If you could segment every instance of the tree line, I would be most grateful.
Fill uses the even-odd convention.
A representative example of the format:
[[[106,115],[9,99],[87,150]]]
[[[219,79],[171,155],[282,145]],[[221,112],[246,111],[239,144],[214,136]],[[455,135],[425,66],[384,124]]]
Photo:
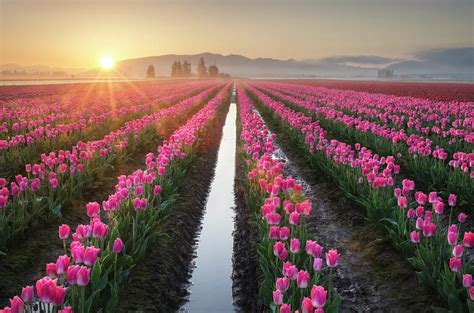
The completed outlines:
[[[187,78],[197,76],[200,78],[204,78],[208,77],[215,78],[229,78],[231,75],[224,73],[220,73],[219,68],[215,65],[211,65],[207,67],[203,58],[201,57],[197,65],[196,70],[196,76],[192,71],[192,67],[190,62],[186,60],[182,62],[179,60],[173,62],[171,66],[171,78]],[[155,70],[153,65],[149,65],[146,72],[146,78],[155,78]]]

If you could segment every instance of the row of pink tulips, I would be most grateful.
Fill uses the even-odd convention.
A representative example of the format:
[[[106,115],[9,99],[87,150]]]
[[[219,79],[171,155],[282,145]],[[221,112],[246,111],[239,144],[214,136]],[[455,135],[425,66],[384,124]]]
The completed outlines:
[[[474,142],[474,135],[472,122],[474,102],[447,102],[408,97],[400,97],[384,94],[377,94],[315,87],[303,85],[285,84],[277,84],[271,83],[266,86],[289,92],[312,102],[319,102],[322,106],[326,106],[374,120],[378,120],[382,124],[389,124],[398,129],[405,129],[410,133],[416,133],[426,136],[433,136],[433,139],[449,139],[445,142],[448,146],[460,141]]]
[[[270,133],[261,118],[255,111],[252,102],[239,84],[237,91],[242,129],[240,137],[244,144],[248,181],[247,201],[249,208],[255,210],[257,218],[257,225],[260,237],[257,247],[261,267],[264,277],[260,287],[260,295],[273,311],[284,313],[293,312],[337,312],[341,298],[332,288],[333,268],[337,266],[339,261],[339,253],[335,250],[329,250],[324,254],[324,247],[312,240],[308,239],[305,223],[311,212],[312,205],[302,192],[302,186],[292,178],[283,176],[283,163],[272,156],[276,148],[273,142],[275,135]]]
[[[159,154],[149,153],[146,157],[147,170],[137,170],[131,175],[119,177],[115,192],[109,196],[109,200],[102,202],[102,212],[99,204],[94,202],[87,204],[86,211],[91,223],[84,225],[78,225],[73,235],[68,225],[59,226],[59,238],[64,241],[65,253],[53,263],[49,263],[46,267],[47,276],[36,281],[35,286],[25,286],[20,296],[16,296],[11,299],[11,306],[4,308],[2,312],[32,312],[33,305],[39,305],[41,312],[96,312],[100,311],[115,312],[118,301],[120,289],[128,275],[131,267],[144,255],[149,242],[157,233],[157,223],[161,222],[166,214],[167,204],[172,195],[176,183],[183,180],[186,167],[186,160],[192,156],[193,147],[198,141],[199,136],[213,118],[228,93],[228,84],[184,125],[174,132],[169,139],[156,149]],[[101,215],[106,215],[108,223],[101,222]]]
[[[282,99],[289,101],[307,109],[317,114],[320,114],[333,122],[339,122],[364,132],[370,132],[376,135],[390,140],[393,144],[402,143],[406,144],[409,153],[424,156],[430,156],[442,160],[449,160],[449,165],[470,174],[471,178],[474,178],[474,153],[470,153],[461,151],[457,151],[450,155],[441,147],[432,147],[433,141],[425,135],[409,134],[405,133],[405,128],[401,127],[396,128],[390,127],[386,120],[381,122],[371,121],[373,110],[367,111],[368,119],[361,118],[360,110],[355,110],[353,115],[345,114],[343,110],[348,107],[339,105],[329,106],[325,106],[330,99],[315,97],[311,97],[304,93],[303,100],[300,94],[292,88],[291,91],[284,88],[282,89],[290,94],[285,94],[276,90],[271,90],[275,95]],[[474,143],[474,128],[470,128],[472,118],[466,118],[463,123],[470,130],[462,131],[455,129],[451,131],[460,136],[460,140],[466,141],[468,143]],[[474,112],[474,104],[470,109]],[[356,98],[353,103],[359,103]],[[393,115],[402,120],[399,115]],[[443,137],[448,136],[443,133]],[[270,87],[275,88],[272,84]]]
[[[465,283],[466,288],[461,284],[463,280],[467,281],[474,268],[468,257],[461,258],[473,244],[473,232],[466,230],[462,232],[463,224],[467,217],[464,213],[459,214],[457,223],[452,223],[453,208],[457,205],[456,195],[450,195],[448,199],[439,197],[436,191],[429,192],[429,196],[420,191],[415,192],[415,182],[406,179],[400,182],[397,174],[400,169],[393,156],[381,157],[366,148],[359,145],[352,146],[336,139],[328,140],[325,132],[319,124],[301,112],[297,112],[274,100],[254,87],[248,86],[249,90],[255,95],[264,110],[282,124],[282,128],[299,140],[313,165],[324,171],[335,179],[343,190],[366,209],[370,220],[383,223],[394,243],[411,256],[409,260],[420,272],[421,280],[435,289],[448,304],[453,311],[462,312],[472,308],[472,287]],[[446,212],[445,208],[446,204],[450,207],[447,225],[443,222]],[[424,238],[419,238],[421,230]],[[449,236],[451,241],[446,240]]]
[[[415,178],[421,188],[426,189],[435,188],[446,197],[451,193],[457,193],[460,199],[460,208],[467,209],[473,209],[470,205],[474,200],[474,195],[470,191],[474,186],[474,181],[470,176],[474,175],[474,170],[471,166],[474,162],[474,153],[457,152],[449,162],[443,159],[447,155],[439,148],[433,151],[433,157],[429,154],[420,154],[411,148],[415,146],[420,148],[424,146],[431,150],[430,145],[416,145],[417,140],[412,140],[414,135],[407,137],[399,143],[393,143],[391,139],[396,131],[385,132],[377,128],[361,128],[359,122],[364,121],[358,117],[348,116],[339,110],[337,115],[334,109],[325,107],[305,100],[301,100],[286,94],[273,90],[269,93],[269,89],[263,88],[267,93],[285,101],[296,110],[300,110],[317,119],[324,128],[329,131],[331,136],[342,139],[352,144],[359,143],[374,150],[378,153],[387,155],[391,154],[399,156],[399,163],[404,166],[406,176]]]
[[[123,116],[130,115],[134,113],[152,110],[157,103],[165,102],[167,98],[171,99],[184,91],[189,89],[190,85],[196,85],[192,83],[188,85],[181,85],[177,89],[174,85],[167,88],[157,88],[156,94],[148,99],[145,103],[143,98],[137,97],[131,101],[126,98],[114,104],[115,109],[107,105],[97,106],[88,106],[77,111],[54,113],[43,116],[39,119],[31,120],[22,119],[12,124],[11,129],[17,131],[16,135],[10,134],[6,121],[0,128],[0,133],[9,136],[0,141],[0,149],[10,149],[17,146],[59,136],[66,136],[75,131],[83,132],[88,128],[99,125],[108,120],[116,119]],[[55,118],[62,116],[62,123],[53,124],[49,121],[53,120],[51,114]],[[199,89],[203,86],[198,85],[193,88]],[[61,108],[56,108],[56,110],[61,110]]]
[[[0,231],[1,235],[0,247],[4,248],[8,242],[25,233],[31,223],[44,214],[51,215],[58,215],[63,204],[75,195],[79,195],[93,180],[95,176],[106,169],[113,160],[124,153],[127,148],[133,149],[142,142],[148,142],[153,140],[156,124],[165,119],[183,114],[209,97],[219,86],[211,84],[211,87],[194,96],[188,98],[173,106],[128,122],[121,128],[108,134],[102,139],[84,143],[80,142],[70,150],[41,155],[41,162],[33,165],[27,164],[26,168],[27,176],[16,175],[13,181],[9,182],[5,179],[0,179]],[[45,212],[48,207],[49,211]]]

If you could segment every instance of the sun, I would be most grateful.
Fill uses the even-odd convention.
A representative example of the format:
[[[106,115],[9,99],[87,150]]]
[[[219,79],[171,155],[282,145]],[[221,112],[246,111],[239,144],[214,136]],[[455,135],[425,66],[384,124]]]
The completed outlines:
[[[109,69],[113,67],[115,61],[113,57],[111,56],[102,56],[100,60],[100,64],[103,69]]]

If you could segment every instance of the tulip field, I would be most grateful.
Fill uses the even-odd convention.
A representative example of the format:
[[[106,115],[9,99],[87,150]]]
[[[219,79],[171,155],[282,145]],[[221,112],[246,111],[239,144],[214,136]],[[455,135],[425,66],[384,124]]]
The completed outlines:
[[[452,89],[436,89],[436,84],[401,83],[391,88],[369,83],[291,80],[175,80],[0,87],[0,308],[0,312],[302,312],[474,312],[474,135],[474,100],[468,84],[453,84]],[[218,258],[223,238],[206,238],[216,244],[214,262],[232,262],[232,271],[223,275],[230,280],[225,308],[212,303],[220,294],[213,277],[203,288],[209,296],[200,310],[185,305],[193,299],[193,270],[200,256],[196,246],[202,228],[214,226],[202,223],[206,199],[214,173],[224,123],[237,133],[235,164],[225,172],[235,173],[224,181],[234,189],[235,207],[221,208],[235,215],[233,228],[226,229],[233,242],[224,243],[233,249],[232,261]],[[237,107],[236,121],[226,120],[231,104]]]

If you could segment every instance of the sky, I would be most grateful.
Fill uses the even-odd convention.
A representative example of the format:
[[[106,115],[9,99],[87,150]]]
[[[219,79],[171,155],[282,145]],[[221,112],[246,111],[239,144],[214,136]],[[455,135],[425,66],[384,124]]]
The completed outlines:
[[[38,64],[67,67],[96,67],[102,55],[113,55],[117,60],[164,54],[191,54],[205,52],[285,59],[315,59],[338,56],[374,55],[395,58],[409,57],[424,49],[474,47],[474,0],[239,0],[33,0],[0,0],[0,64],[15,63],[26,65]]]

